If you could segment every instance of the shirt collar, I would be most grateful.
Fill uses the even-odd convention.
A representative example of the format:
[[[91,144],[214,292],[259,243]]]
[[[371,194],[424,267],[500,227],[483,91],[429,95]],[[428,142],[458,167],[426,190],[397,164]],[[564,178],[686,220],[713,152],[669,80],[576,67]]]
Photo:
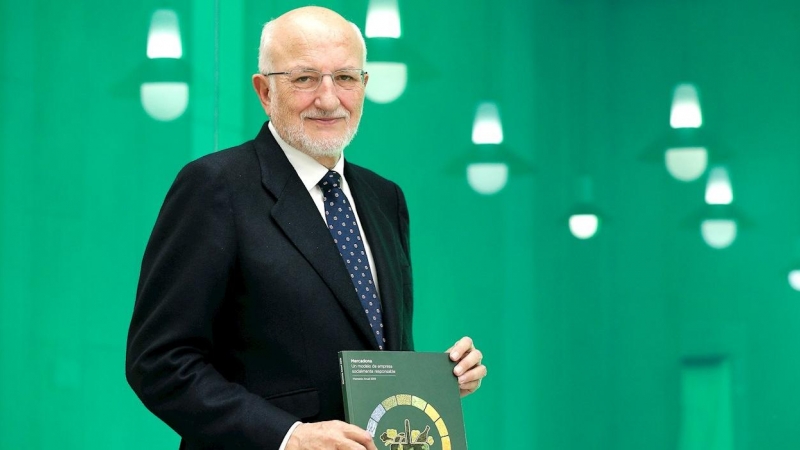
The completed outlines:
[[[311,191],[317,184],[327,173],[329,169],[321,164],[310,156],[295,148],[283,140],[278,133],[270,121],[267,126],[300,178],[307,190]],[[343,170],[344,164],[344,158],[342,154],[333,169],[344,178]]]

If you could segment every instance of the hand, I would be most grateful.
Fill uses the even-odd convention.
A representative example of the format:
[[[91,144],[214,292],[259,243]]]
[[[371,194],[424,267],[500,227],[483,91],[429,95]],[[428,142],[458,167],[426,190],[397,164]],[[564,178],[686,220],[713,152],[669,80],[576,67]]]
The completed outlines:
[[[462,398],[474,392],[480,387],[482,379],[487,375],[487,368],[481,363],[482,359],[482,353],[474,347],[472,339],[468,337],[463,337],[445,352],[449,354],[451,360],[458,363],[453,372],[458,378],[460,393]]]
[[[294,429],[286,445],[286,450],[377,450],[373,442],[372,436],[366,431],[356,426],[340,421],[328,421],[315,423],[302,423]]]

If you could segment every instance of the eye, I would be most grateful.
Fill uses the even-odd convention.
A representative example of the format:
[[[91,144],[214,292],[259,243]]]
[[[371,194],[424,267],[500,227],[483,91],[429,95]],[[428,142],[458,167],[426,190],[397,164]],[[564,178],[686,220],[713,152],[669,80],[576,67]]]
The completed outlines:
[[[317,74],[310,72],[302,72],[294,75],[292,79],[292,82],[299,85],[312,85],[318,82],[319,77]]]

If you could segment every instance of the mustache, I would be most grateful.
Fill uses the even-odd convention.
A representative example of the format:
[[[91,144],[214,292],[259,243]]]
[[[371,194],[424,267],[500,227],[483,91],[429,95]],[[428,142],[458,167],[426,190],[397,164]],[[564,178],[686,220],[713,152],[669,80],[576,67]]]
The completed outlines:
[[[308,118],[315,119],[342,118],[345,118],[348,122],[350,118],[349,112],[345,109],[340,107],[332,111],[318,110],[305,111],[301,113],[301,118],[304,119]]]

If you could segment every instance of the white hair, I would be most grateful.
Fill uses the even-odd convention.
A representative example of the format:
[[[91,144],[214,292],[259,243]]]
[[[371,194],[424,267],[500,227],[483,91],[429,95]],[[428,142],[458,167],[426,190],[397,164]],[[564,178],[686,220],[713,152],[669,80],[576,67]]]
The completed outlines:
[[[275,69],[272,64],[272,57],[270,48],[273,38],[276,19],[272,19],[263,26],[261,35],[258,58],[258,67],[259,73],[266,74],[271,72]],[[348,22],[353,28],[359,38],[361,44],[363,57],[362,62],[362,70],[366,63],[367,52],[365,40],[359,27],[352,22]]]

